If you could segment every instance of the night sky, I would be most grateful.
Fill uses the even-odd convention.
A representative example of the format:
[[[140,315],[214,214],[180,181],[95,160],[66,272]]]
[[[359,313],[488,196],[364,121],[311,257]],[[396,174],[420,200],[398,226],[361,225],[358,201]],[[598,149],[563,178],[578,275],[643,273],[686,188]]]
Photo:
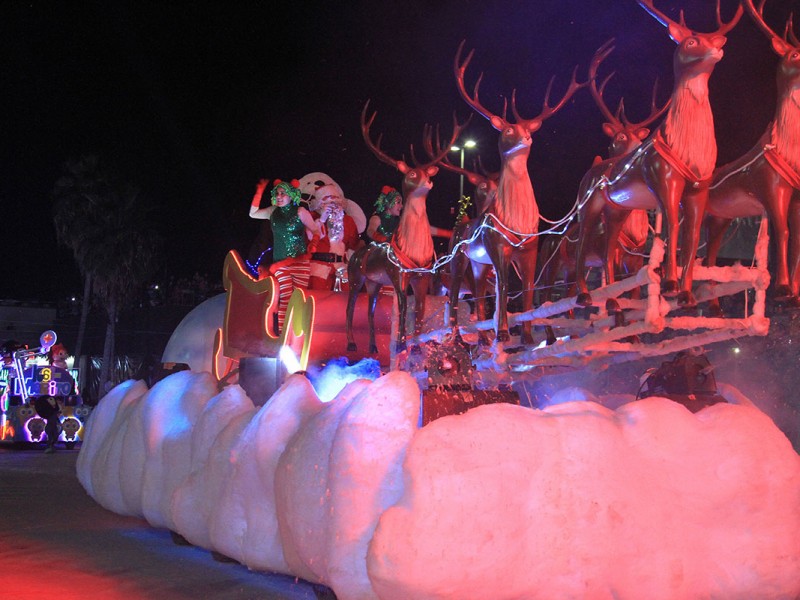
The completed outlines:
[[[466,79],[470,89],[482,70],[481,100],[491,111],[502,113],[502,98],[516,88],[519,111],[527,119],[539,113],[549,77],[556,74],[552,97],[559,100],[575,64],[582,79],[594,51],[612,36],[618,47],[601,68],[601,75],[616,71],[605,93],[610,105],[624,95],[629,116],[636,121],[647,115],[653,82],[658,76],[660,102],[671,93],[673,44],[662,27],[632,0],[438,1],[269,2],[263,6],[149,1],[111,2],[4,2],[0,14],[0,61],[3,77],[0,205],[6,250],[0,281],[0,298],[57,300],[81,289],[69,250],[56,246],[51,221],[51,191],[66,159],[90,152],[138,186],[154,208],[155,226],[168,238],[166,265],[173,276],[205,273],[217,281],[228,248],[246,252],[262,224],[246,216],[255,183],[260,177],[290,179],[315,171],[328,172],[368,214],[382,185],[400,186],[401,175],[371,155],[361,137],[358,117],[367,98],[378,113],[373,129],[390,155],[409,158],[410,143],[420,150],[424,123],[450,128],[454,110],[463,121],[471,112],[457,94],[452,63],[460,40],[476,51]],[[728,37],[725,53],[710,82],[721,164],[737,158],[754,144],[774,114],[776,55],[746,15]],[[595,155],[606,153],[601,116],[585,90],[535,133],[529,167],[539,205],[547,218],[560,217],[572,206],[579,181]],[[427,202],[433,224],[449,227],[458,192],[458,175],[441,172]],[[477,114],[463,137],[476,138],[485,167],[498,169],[497,133]],[[688,25],[704,32],[714,27],[714,2],[686,0]],[[781,32],[794,1],[771,1],[765,11],[772,28]],[[663,0],[656,6],[677,20],[679,2]],[[723,20],[732,16],[736,2],[722,0]]]

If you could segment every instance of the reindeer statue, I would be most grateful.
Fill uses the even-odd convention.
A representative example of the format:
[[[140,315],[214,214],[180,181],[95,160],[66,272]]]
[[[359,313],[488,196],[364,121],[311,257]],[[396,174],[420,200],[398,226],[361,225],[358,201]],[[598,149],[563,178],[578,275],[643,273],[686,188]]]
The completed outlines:
[[[502,117],[493,114],[479,102],[479,86],[483,75],[478,78],[471,96],[466,89],[464,75],[475,51],[470,51],[465,60],[461,60],[464,42],[458,48],[454,66],[455,79],[462,97],[476,112],[488,120],[500,134],[498,146],[501,158],[501,170],[496,197],[483,216],[467,225],[463,233],[464,244],[458,248],[471,262],[494,266],[496,277],[495,291],[496,299],[495,322],[497,342],[509,341],[507,306],[509,267],[513,263],[521,276],[523,287],[523,311],[532,309],[538,244],[539,212],[527,166],[531,143],[531,134],[539,129],[544,121],[560,110],[578,89],[587,85],[576,81],[577,66],[573,72],[569,86],[560,101],[552,107],[549,103],[553,79],[549,82],[540,114],[532,119],[523,119],[516,110],[516,92],[512,93],[511,104],[516,123],[506,119],[505,109]],[[451,290],[460,290],[465,261],[455,260],[451,272]],[[450,299],[450,324],[457,336],[457,300]],[[532,342],[531,323],[524,322],[521,341],[524,345]]]
[[[800,102],[797,97],[800,90],[800,43],[793,32],[791,16],[787,21],[783,38],[776,34],[765,22],[763,16],[764,0],[756,11],[752,0],[743,0],[746,8],[758,26],[767,36],[776,54],[781,57],[777,71],[777,104],[773,120],[755,146],[739,159],[718,169],[714,174],[708,201],[706,223],[708,238],[707,265],[715,265],[724,232],[734,218],[766,214],[770,221],[776,251],[775,278],[775,299],[781,301],[789,301],[795,306],[799,305],[798,290],[800,283],[800,197],[797,193],[800,188]],[[712,314],[720,314],[719,302],[713,299],[710,308]]]
[[[451,275],[448,285],[454,284],[452,274],[456,272],[462,275],[455,281],[466,280],[459,289],[448,290],[450,306],[456,305],[465,283],[473,297],[473,305],[478,321],[486,320],[486,304],[487,290],[490,282],[491,264],[469,261],[465,253],[458,250],[465,241],[469,231],[474,231],[475,224],[485,213],[496,197],[500,172],[490,173],[483,168],[479,158],[480,173],[457,166],[450,162],[437,136],[437,144],[434,150],[429,131],[425,138],[425,147],[429,157],[442,156],[437,165],[463,176],[474,186],[474,204],[477,214],[475,218],[456,223],[449,243],[449,254],[453,259],[442,268],[448,268]],[[486,331],[479,331],[480,344],[486,345],[490,343]],[[465,269],[469,262],[470,270]],[[454,323],[447,323],[452,327]]]
[[[607,231],[605,227],[599,226],[592,238],[592,244],[586,251],[584,266],[604,269],[607,283],[614,283],[617,273],[635,274],[644,264],[644,251],[649,231],[649,222],[646,210],[632,210],[624,222],[621,230],[618,234],[616,246],[609,253],[606,247]],[[575,282],[577,278],[576,267],[576,258],[579,230],[579,225],[573,222],[563,234],[543,236],[539,250],[539,273],[538,280],[542,295],[542,301],[550,301],[552,290],[559,275],[566,281],[571,283],[567,295],[574,295]],[[607,310],[614,311],[619,309],[619,303],[608,301]]]
[[[735,26],[744,12],[740,5],[732,20],[723,24],[718,0],[716,13],[718,29],[710,33],[698,33],[687,28],[682,11],[679,23],[671,20],[653,6],[652,0],[638,0],[639,4],[668,30],[670,37],[678,44],[673,61],[675,80],[670,106],[663,124],[635,151],[619,160],[604,181],[596,186],[603,193],[591,194],[580,210],[580,231],[577,255],[578,304],[588,306],[593,304],[585,280],[585,263],[589,242],[602,215],[606,217],[608,245],[614,247],[616,243],[615,233],[631,209],[660,209],[664,215],[668,241],[663,289],[666,295],[678,295],[679,303],[686,306],[696,305],[692,290],[694,259],[698,247],[700,230],[708,196],[708,190],[717,155],[712,112],[708,97],[708,80],[716,64],[723,56],[722,48],[726,42],[725,34]],[[681,244],[681,264],[683,268],[679,288],[677,262],[679,211],[682,206],[684,219]]]
[[[406,317],[407,303],[406,290],[411,284],[415,299],[415,331],[419,331],[422,325],[434,256],[434,247],[426,207],[427,194],[433,186],[432,178],[440,170],[435,165],[441,156],[434,157],[430,162],[412,167],[402,160],[393,159],[380,148],[380,135],[375,143],[371,140],[370,129],[378,113],[373,113],[368,121],[366,117],[369,102],[366,102],[361,117],[362,135],[368,146],[379,159],[397,169],[404,176],[402,186],[404,202],[398,225],[390,244],[371,244],[356,251],[348,263],[348,277],[350,286],[346,317],[348,352],[357,350],[352,330],[353,315],[358,294],[365,283],[369,297],[368,319],[370,334],[370,353],[377,353],[377,346],[375,340],[374,313],[381,285],[393,285],[398,302],[399,326],[395,350],[399,352],[406,348]],[[460,125],[454,115],[453,135],[444,152],[455,142],[466,123]],[[415,159],[412,145],[411,152],[414,163],[419,162]]]
[[[593,232],[584,242],[581,274],[577,273],[578,257],[579,223],[573,223],[562,236],[548,236],[544,238],[540,247],[540,283],[545,289],[544,298],[549,299],[549,290],[554,283],[558,273],[565,273],[568,281],[585,281],[585,267],[590,266],[603,267],[607,283],[613,283],[620,267],[624,267],[626,271],[637,270],[644,264],[642,255],[649,231],[647,212],[637,208],[610,225],[606,223],[607,215],[601,213],[602,223],[597,222]],[[601,127],[610,140],[607,160],[595,157],[595,162],[580,182],[578,194],[579,203],[588,202],[603,206],[605,202],[604,192],[601,182],[607,180],[611,172],[621,159],[636,150],[650,133],[649,125],[662,116],[669,106],[669,99],[659,108],[656,103],[657,80],[654,84],[649,116],[639,122],[630,122],[625,113],[624,102],[621,98],[615,113],[610,110],[603,97],[605,88],[614,73],[609,74],[598,87],[597,82],[597,72],[599,65],[615,50],[612,38],[596,51],[589,69],[589,89],[595,103],[606,120]],[[618,310],[619,304],[613,299],[608,299],[607,310]],[[615,240],[609,244],[609,238]]]

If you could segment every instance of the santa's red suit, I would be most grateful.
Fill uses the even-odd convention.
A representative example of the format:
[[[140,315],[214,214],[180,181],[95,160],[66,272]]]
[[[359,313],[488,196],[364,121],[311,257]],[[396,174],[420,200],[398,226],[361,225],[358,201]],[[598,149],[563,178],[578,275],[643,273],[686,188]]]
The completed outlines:
[[[346,265],[349,258],[361,243],[358,224],[349,213],[348,202],[344,197],[340,187],[334,183],[316,188],[311,208],[320,234],[314,238],[310,246],[311,258],[310,264],[311,274],[309,289],[347,289],[345,285],[336,286],[337,271],[346,276]]]
[[[342,218],[342,233],[340,239],[332,239],[331,232],[333,228],[328,226],[323,229],[324,237],[314,239],[311,245],[311,259],[310,263],[311,273],[309,289],[325,289],[330,290],[334,289],[337,269],[345,267],[348,259],[360,244],[360,238],[356,224],[353,218],[345,214]],[[317,220],[321,215],[314,215]],[[339,238],[338,234],[332,237]]]

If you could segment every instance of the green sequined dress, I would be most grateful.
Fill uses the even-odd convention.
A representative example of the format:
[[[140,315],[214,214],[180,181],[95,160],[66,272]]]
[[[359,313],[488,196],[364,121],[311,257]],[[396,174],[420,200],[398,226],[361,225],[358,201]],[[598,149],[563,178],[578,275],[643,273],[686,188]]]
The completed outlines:
[[[278,262],[285,259],[299,256],[307,253],[307,240],[305,227],[298,214],[298,206],[290,204],[283,207],[275,207],[270,217],[273,236],[273,262]]]

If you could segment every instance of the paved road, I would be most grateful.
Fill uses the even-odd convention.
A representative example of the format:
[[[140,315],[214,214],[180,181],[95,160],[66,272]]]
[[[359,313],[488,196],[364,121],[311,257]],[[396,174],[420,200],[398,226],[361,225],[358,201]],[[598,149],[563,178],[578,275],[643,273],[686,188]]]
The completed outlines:
[[[144,520],[119,516],[100,507],[85,492],[76,477],[75,468],[78,450],[61,450],[46,456],[39,448],[21,450],[0,446],[0,598],[19,600],[54,598],[61,600],[130,600],[207,599],[211,600],[288,599],[316,600],[317,594],[309,583],[286,576],[255,573],[238,564],[217,562],[205,549],[174,545],[168,531],[151,528]],[[327,590],[318,590],[321,597],[331,597]]]

